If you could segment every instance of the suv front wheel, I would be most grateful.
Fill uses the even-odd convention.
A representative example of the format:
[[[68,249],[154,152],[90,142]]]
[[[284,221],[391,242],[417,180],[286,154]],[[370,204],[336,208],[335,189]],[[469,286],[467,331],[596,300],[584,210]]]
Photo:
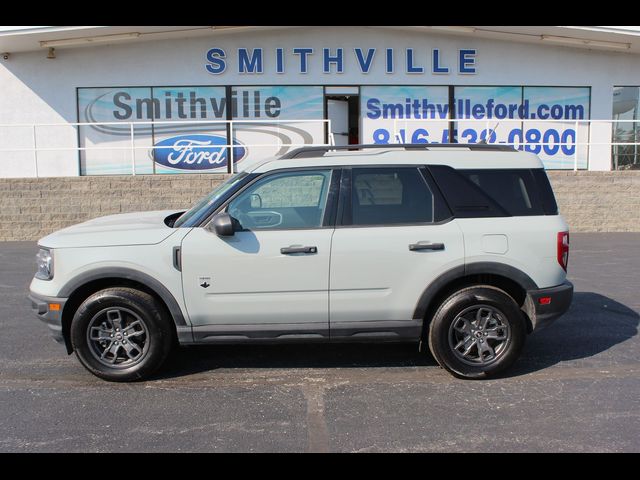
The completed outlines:
[[[450,296],[439,307],[430,324],[428,334],[429,347],[438,364],[459,378],[483,378],[497,374],[508,368],[517,360],[523,347],[526,335],[524,316],[515,301],[502,290],[486,285],[463,288]]]
[[[77,310],[71,324],[71,341],[76,355],[85,368],[98,377],[111,381],[126,381],[139,380],[148,376],[159,368],[169,353],[173,343],[173,332],[170,325],[170,320],[158,300],[149,294],[132,288],[116,287],[98,291],[86,299]]]

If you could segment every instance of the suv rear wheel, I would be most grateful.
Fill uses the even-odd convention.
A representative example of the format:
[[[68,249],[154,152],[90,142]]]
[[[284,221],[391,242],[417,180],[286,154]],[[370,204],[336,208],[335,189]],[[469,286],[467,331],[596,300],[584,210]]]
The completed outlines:
[[[501,372],[510,367],[520,355],[526,336],[525,323],[523,315],[515,301],[502,290],[486,285],[481,285],[463,289],[452,294],[440,305],[430,324],[428,334],[429,347],[437,362],[444,368],[456,376],[462,378],[484,378]]]
[[[106,289],[95,293],[86,299],[77,310],[71,323],[71,341],[76,355],[85,368],[98,377],[112,381],[128,381],[139,380],[148,376],[158,369],[166,358],[172,346],[173,333],[170,322],[161,304],[152,296],[144,292],[130,288],[119,287]]]

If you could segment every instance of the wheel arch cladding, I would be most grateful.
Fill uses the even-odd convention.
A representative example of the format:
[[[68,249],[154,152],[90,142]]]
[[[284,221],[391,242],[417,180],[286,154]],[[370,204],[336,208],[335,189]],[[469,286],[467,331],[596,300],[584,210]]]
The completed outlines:
[[[523,307],[525,303],[527,290],[538,289],[537,285],[527,274],[516,268],[505,264],[492,262],[477,262],[455,267],[442,274],[426,287],[419,299],[414,310],[413,318],[416,320],[423,319],[423,335],[426,330],[437,307],[450,295],[459,289],[474,285],[488,285],[499,288],[512,297],[520,307],[527,322],[527,332],[532,330],[531,322]]]
[[[188,326],[184,316],[175,298],[161,283],[150,276],[132,269],[120,268],[104,268],[84,273],[67,282],[57,295],[68,298],[62,313],[62,331],[67,353],[71,354],[73,350],[70,339],[70,332],[71,322],[78,307],[92,294],[103,289],[113,287],[130,287],[146,292],[157,298],[164,307],[168,316],[172,318],[174,330],[178,327]]]

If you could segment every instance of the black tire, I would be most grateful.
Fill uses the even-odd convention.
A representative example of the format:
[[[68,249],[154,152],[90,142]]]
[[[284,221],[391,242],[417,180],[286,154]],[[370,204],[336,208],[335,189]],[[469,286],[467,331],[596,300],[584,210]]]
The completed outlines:
[[[509,368],[518,358],[523,348],[526,336],[525,320],[520,309],[511,296],[497,288],[485,285],[478,285],[457,291],[444,300],[437,310],[429,326],[428,341],[431,352],[439,365],[457,377],[467,379],[480,379],[495,375]],[[477,321],[480,309],[494,326],[492,334],[507,337],[503,340],[487,339],[488,332],[478,331],[478,327],[465,319],[471,318]],[[493,356],[488,351],[484,351],[489,343],[484,342],[490,342]],[[462,355],[470,347],[469,357]],[[454,346],[461,345],[457,354]],[[462,326],[466,331],[459,331]]]
[[[96,376],[109,381],[123,382],[140,380],[148,377],[162,365],[172,348],[174,334],[170,319],[159,301],[149,294],[132,288],[116,287],[98,291],[86,299],[77,310],[72,321],[70,333],[71,342],[77,357],[84,367]],[[99,336],[99,341],[91,341],[90,335]],[[116,323],[123,329],[115,333]],[[103,345],[112,346],[107,353]],[[107,339],[117,333],[118,338]],[[107,365],[109,360],[114,360],[113,365]],[[100,360],[101,353],[107,356]],[[123,324],[131,326],[122,328]],[[128,332],[127,337],[121,336]],[[114,345],[120,340],[120,345]]]

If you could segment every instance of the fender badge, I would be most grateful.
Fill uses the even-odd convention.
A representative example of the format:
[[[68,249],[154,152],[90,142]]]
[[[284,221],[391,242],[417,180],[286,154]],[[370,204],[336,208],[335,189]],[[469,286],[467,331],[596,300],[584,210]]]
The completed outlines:
[[[201,287],[206,289],[207,288],[210,286],[211,277],[199,277],[198,282],[198,283]]]

